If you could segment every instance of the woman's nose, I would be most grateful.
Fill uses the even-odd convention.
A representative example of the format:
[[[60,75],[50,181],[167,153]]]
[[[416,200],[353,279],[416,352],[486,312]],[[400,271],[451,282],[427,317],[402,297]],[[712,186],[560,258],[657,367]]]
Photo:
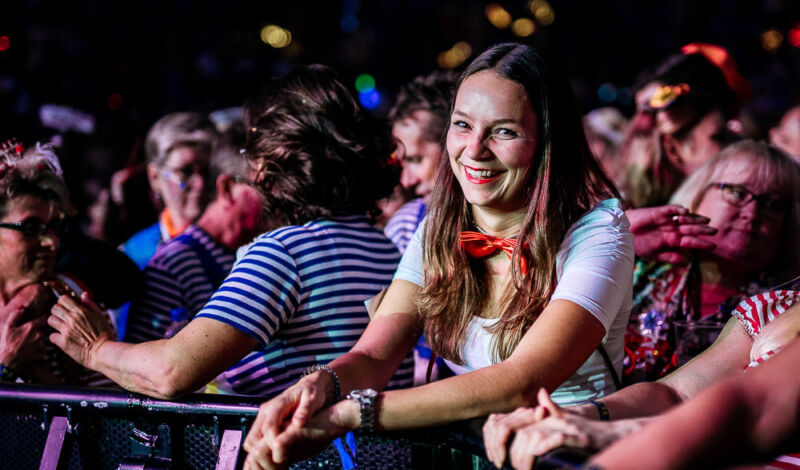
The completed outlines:
[[[488,157],[487,138],[481,134],[476,132],[471,135],[465,146],[464,152],[469,158],[477,160]]]
[[[419,179],[413,171],[407,167],[402,167],[400,182],[404,189],[411,189],[419,183]]]
[[[56,250],[58,248],[59,240],[58,236],[53,230],[49,230],[49,231],[42,235],[40,235],[40,245],[47,247],[52,247]]]
[[[748,203],[741,207],[740,207],[739,211],[740,217],[752,220],[757,218],[761,212],[761,209],[756,199],[751,199]]]

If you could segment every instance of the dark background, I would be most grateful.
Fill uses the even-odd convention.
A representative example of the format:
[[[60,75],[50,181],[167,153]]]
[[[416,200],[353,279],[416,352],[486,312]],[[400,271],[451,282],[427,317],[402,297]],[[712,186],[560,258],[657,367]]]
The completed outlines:
[[[137,146],[150,124],[163,114],[177,110],[210,110],[239,105],[266,77],[285,72],[297,64],[318,62],[333,66],[351,89],[356,76],[364,72],[374,76],[383,101],[373,112],[384,116],[398,87],[415,76],[437,69],[437,55],[462,40],[471,45],[473,58],[492,43],[514,40],[543,46],[569,73],[584,111],[610,103],[629,113],[632,109],[627,91],[640,71],[694,41],[712,42],[728,48],[755,90],[748,111],[764,131],[799,96],[800,48],[792,45],[790,30],[800,25],[800,2],[793,0],[739,1],[713,0],[623,1],[549,0],[556,19],[549,26],[538,25],[532,37],[518,38],[508,29],[498,29],[489,22],[484,10],[489,2],[472,0],[408,1],[369,0],[219,1],[204,0],[168,2],[151,0],[128,2],[100,1],[2,0],[0,7],[0,36],[8,37],[8,48],[0,53],[0,139],[18,135],[23,141],[48,140],[56,131],[41,127],[37,113],[43,103],[63,104],[95,116],[96,128],[92,135],[66,135],[64,149],[60,152],[69,176],[77,168],[83,179],[97,181],[82,197],[88,200],[111,172],[140,157]],[[274,23],[290,30],[294,40],[288,48],[274,49],[260,40],[260,29]],[[515,18],[534,17],[523,0],[496,1]],[[775,50],[765,50],[761,35],[772,28],[785,38]],[[600,101],[597,91],[603,83],[619,91],[611,103]],[[351,33],[343,32],[340,22],[346,13],[358,19],[358,29]]]

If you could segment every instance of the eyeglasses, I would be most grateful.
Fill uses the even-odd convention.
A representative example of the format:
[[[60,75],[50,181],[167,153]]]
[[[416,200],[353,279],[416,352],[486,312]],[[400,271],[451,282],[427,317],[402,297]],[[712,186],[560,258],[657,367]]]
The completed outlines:
[[[254,182],[250,179],[244,176],[238,175],[234,175],[230,178],[236,183],[238,183],[245,184],[250,186],[254,186]]]
[[[20,222],[6,223],[0,223],[0,228],[12,229],[20,232],[24,235],[33,238],[39,238],[48,234],[48,233],[52,233],[58,236],[64,231],[64,224],[60,219],[50,223],[46,223],[37,219],[33,219]]]
[[[197,175],[201,176],[204,180],[209,176],[209,172],[207,168],[195,165],[191,165],[181,168],[163,167],[159,169],[164,178],[170,180],[178,185],[181,190],[184,191],[188,189],[188,182],[193,176]]]
[[[774,193],[756,194],[741,185],[726,183],[712,183],[707,187],[720,189],[723,200],[736,207],[743,207],[755,200],[758,206],[766,217],[773,219],[782,219],[786,213],[788,208],[788,204],[787,200],[778,194]]]

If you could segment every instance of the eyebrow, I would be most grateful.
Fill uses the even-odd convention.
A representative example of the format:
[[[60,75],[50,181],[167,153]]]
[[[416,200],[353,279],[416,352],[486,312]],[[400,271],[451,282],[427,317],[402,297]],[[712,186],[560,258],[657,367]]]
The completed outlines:
[[[521,125],[521,123],[513,119],[508,118],[498,119],[499,120],[492,121],[492,125],[505,124],[514,124]],[[469,119],[473,119],[469,114],[456,110],[454,110],[452,114],[461,116]]]

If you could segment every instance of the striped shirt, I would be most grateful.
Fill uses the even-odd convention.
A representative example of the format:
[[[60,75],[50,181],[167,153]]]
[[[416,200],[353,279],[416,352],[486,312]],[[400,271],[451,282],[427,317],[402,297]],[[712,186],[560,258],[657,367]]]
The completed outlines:
[[[400,256],[395,246],[363,216],[343,216],[314,220],[302,226],[283,227],[258,237],[205,307],[196,315],[226,323],[257,339],[261,346],[224,373],[227,384],[235,393],[264,396],[275,395],[294,383],[308,366],[330,361],[349,351],[361,335],[369,320],[364,302],[374,296],[391,281]],[[393,388],[411,385],[413,363],[409,354],[388,386]]]
[[[417,198],[403,205],[390,219],[385,227],[384,232],[389,239],[396,245],[402,254],[409,244],[413,235],[426,213],[426,205],[423,198]]]
[[[192,225],[187,228],[181,235],[162,244],[148,263],[144,271],[145,284],[143,294],[132,302],[128,316],[125,340],[129,342],[141,342],[164,338],[167,329],[171,322],[171,311],[182,307],[187,309],[188,318],[192,318],[209,300],[233,266],[234,256],[227,248],[220,244],[200,228]]]

